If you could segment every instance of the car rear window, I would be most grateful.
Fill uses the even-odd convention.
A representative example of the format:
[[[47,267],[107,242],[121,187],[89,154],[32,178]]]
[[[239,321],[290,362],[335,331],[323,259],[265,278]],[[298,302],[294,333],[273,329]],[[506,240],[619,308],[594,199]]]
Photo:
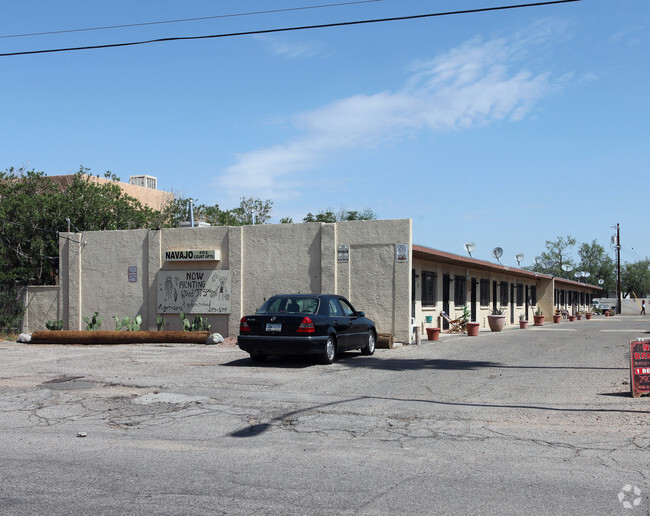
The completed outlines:
[[[315,297],[301,297],[282,296],[278,297],[274,297],[265,302],[256,313],[263,314],[261,313],[278,314],[285,313],[308,314],[313,314],[317,313],[319,305],[319,299]]]

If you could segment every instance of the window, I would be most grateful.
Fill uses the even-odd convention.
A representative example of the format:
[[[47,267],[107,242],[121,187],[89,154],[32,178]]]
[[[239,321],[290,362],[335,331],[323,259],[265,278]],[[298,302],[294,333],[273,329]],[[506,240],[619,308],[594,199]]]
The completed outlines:
[[[337,300],[333,299],[329,299],[329,315],[335,317],[339,317],[343,316],[343,313],[339,304]]]
[[[480,306],[488,306],[490,301],[490,284],[488,279],[480,279]]]
[[[350,317],[354,315],[355,313],[354,309],[347,303],[342,299],[338,298],[342,309],[345,316]]]
[[[467,301],[467,297],[466,278],[463,276],[454,276],[454,302],[456,306],[461,306],[465,305]]]
[[[499,288],[500,292],[500,302],[501,306],[505,306],[508,304],[509,300],[508,286],[508,282],[501,281],[500,284]]]
[[[422,306],[434,306],[437,301],[437,274],[433,272],[423,271],[422,274]]]
[[[524,303],[524,288],[523,284],[517,284],[516,287],[516,302],[517,306],[522,306]]]

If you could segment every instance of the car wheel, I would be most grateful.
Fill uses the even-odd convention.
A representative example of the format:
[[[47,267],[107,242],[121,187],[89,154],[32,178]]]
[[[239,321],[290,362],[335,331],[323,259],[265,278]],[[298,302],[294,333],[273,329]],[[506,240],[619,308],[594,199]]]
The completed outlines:
[[[373,331],[369,331],[367,344],[365,347],[361,348],[361,353],[364,355],[370,355],[374,354],[376,341],[375,335]]]
[[[258,353],[251,353],[250,356],[251,361],[255,362],[256,363],[260,363],[265,361],[267,357],[266,355]]]
[[[336,354],[336,345],[335,340],[333,336],[329,336],[324,350],[322,354],[319,358],[319,362],[322,364],[330,364],[334,362]]]

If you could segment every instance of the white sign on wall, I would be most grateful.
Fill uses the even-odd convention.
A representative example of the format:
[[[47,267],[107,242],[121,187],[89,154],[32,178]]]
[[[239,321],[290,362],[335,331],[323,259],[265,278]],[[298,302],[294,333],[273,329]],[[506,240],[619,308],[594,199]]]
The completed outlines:
[[[397,244],[396,247],[396,262],[400,263],[407,262],[408,262],[408,254],[409,246],[406,244]]]
[[[171,270],[169,271],[159,271],[157,278],[158,282],[157,303],[157,313],[216,314],[229,314],[231,310],[231,274],[229,270],[203,270],[183,271]]]
[[[203,261],[207,260],[216,261],[220,260],[220,250],[166,250],[164,257],[165,261]]]

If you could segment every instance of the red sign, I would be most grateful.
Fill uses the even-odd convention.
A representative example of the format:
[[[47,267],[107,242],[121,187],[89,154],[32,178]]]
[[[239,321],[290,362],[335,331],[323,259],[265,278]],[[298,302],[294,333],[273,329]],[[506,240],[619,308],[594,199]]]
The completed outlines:
[[[631,383],[632,393],[634,397],[639,397],[644,394],[650,394],[650,340],[646,339],[638,339],[630,342]]]

